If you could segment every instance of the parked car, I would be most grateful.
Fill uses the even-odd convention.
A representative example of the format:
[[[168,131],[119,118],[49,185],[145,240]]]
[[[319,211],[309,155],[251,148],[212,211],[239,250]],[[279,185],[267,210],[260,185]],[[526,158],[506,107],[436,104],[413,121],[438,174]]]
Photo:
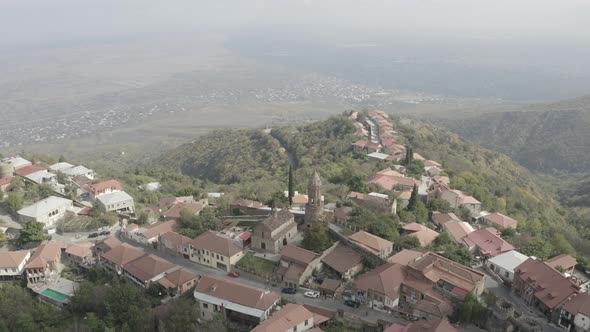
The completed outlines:
[[[344,300],[344,304],[350,307],[354,308],[358,308],[360,307],[360,303],[357,301],[350,300],[346,300],[345,302]]]
[[[304,294],[304,296],[311,298],[319,298],[320,294],[318,291],[306,291]]]
[[[92,233],[88,235],[88,238],[95,238],[99,236],[99,233]]]
[[[226,274],[231,277],[236,278],[240,277],[240,274],[238,272],[234,271],[231,271]]]
[[[111,231],[110,230],[107,230],[100,232],[100,235],[105,236],[107,236],[111,234]]]
[[[282,293],[289,294],[296,294],[297,292],[298,291],[294,288],[287,287],[282,289]]]

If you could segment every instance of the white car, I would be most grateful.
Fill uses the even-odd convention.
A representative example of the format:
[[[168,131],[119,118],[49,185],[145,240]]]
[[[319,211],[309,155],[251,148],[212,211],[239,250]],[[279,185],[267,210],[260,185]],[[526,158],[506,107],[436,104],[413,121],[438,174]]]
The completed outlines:
[[[304,296],[311,298],[319,298],[320,294],[319,292],[315,291],[308,291],[304,293]]]

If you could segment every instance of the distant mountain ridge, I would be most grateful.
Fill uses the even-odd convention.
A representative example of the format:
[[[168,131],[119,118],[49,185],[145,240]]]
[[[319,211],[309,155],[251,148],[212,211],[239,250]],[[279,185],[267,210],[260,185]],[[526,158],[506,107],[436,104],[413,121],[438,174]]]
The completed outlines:
[[[541,104],[528,106],[522,111],[491,113],[460,119],[452,119],[436,120],[435,122],[455,132],[464,138],[495,150],[508,154],[515,160],[532,171],[549,173],[560,172],[585,172],[590,170],[590,95],[578,99],[551,104]]]

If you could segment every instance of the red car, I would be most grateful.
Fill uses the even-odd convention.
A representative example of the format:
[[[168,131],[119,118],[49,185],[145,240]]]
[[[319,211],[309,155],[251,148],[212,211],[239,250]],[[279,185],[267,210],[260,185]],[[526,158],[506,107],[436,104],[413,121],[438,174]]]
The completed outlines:
[[[234,278],[237,278],[241,275],[237,272],[233,271],[229,272],[228,271],[227,275]]]

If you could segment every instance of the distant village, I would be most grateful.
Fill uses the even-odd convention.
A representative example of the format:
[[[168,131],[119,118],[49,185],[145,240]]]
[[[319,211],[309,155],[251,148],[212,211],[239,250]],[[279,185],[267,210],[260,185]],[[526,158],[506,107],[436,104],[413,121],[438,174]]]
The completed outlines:
[[[346,199],[361,207],[394,215],[416,202],[443,201],[460,213],[433,211],[427,224],[414,222],[401,225],[400,233],[416,239],[417,247],[409,250],[349,223],[354,208],[340,202],[327,202],[323,194],[321,174],[314,170],[307,184],[307,193],[285,191],[288,206],[269,206],[263,202],[237,197],[223,206],[224,193],[211,192],[201,196],[165,197],[149,208],[152,212],[147,220],[140,221],[134,198],[124,190],[125,184],[115,179],[104,179],[89,168],[63,161],[50,165],[34,163],[18,156],[4,158],[0,163],[0,193],[6,201],[11,193],[28,191],[35,187],[51,188],[51,194],[36,201],[25,201],[13,214],[3,212],[1,228],[9,242],[0,252],[0,276],[4,281],[21,280],[42,300],[61,307],[68,305],[80,283],[61,274],[65,267],[81,270],[99,267],[142,288],[160,287],[163,303],[188,292],[192,293],[204,321],[220,315],[247,331],[319,331],[337,321],[356,327],[390,332],[425,331],[449,332],[458,330],[448,319],[463,302],[473,298],[487,301],[492,314],[484,328],[490,331],[542,331],[548,327],[568,331],[590,331],[589,277],[576,269],[576,259],[568,255],[559,255],[546,260],[524,255],[501,236],[504,229],[517,230],[518,221],[506,215],[482,211],[481,203],[469,193],[454,189],[443,165],[399,143],[400,137],[385,111],[372,110],[365,113],[351,112],[349,118],[355,126],[359,140],[351,143],[353,150],[376,162],[384,162],[389,166],[366,179],[366,185],[375,191],[347,193]],[[222,230],[205,230],[193,239],[178,232],[184,218],[198,216],[220,207],[224,208]],[[477,262],[468,266],[445,257],[443,252],[428,251],[432,244],[443,234],[476,257]],[[302,248],[303,235],[319,224],[325,225],[333,242],[326,251],[316,252]],[[30,223],[40,223],[49,240],[40,241],[33,247],[14,245]],[[106,216],[112,216],[113,222],[98,223],[94,229],[74,227]],[[412,177],[406,166],[416,159],[424,166]],[[142,185],[141,190],[158,192],[161,184],[155,182]]]

